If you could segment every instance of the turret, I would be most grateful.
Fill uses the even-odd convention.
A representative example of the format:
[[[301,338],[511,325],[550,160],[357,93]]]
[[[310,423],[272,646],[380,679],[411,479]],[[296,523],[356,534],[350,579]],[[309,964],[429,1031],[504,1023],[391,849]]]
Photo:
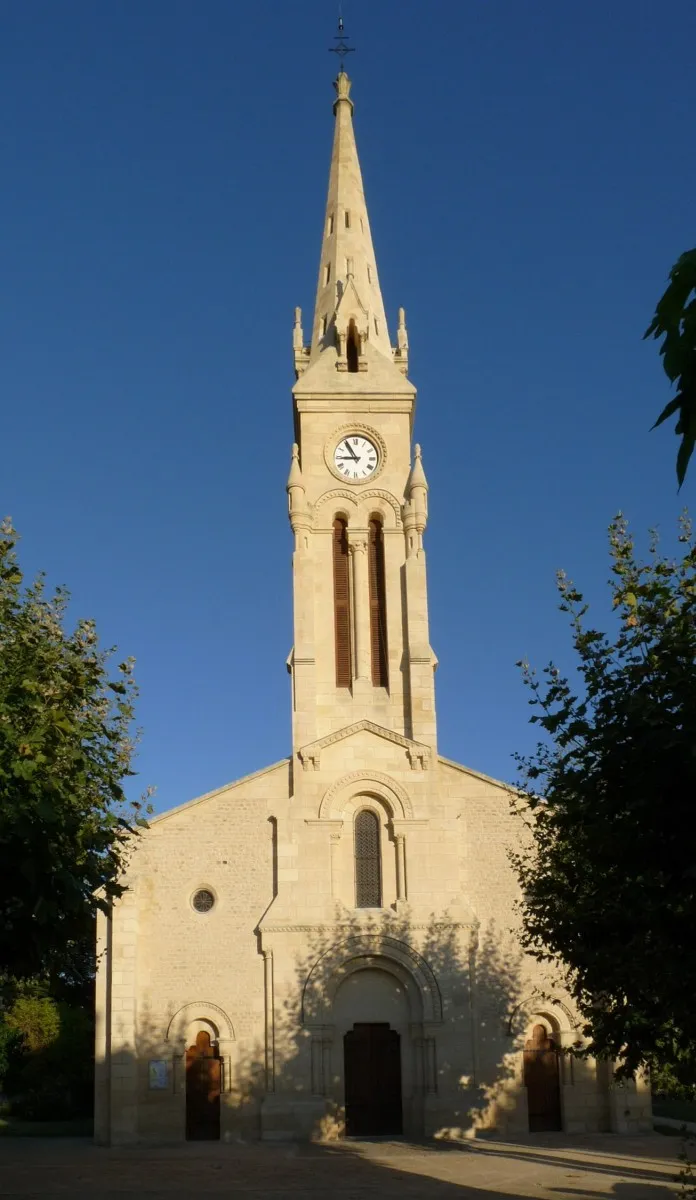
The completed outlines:
[[[288,493],[289,515],[291,526],[296,535],[301,528],[309,526],[309,515],[304,483],[299,458],[299,446],[293,442],[291,466],[286,487]]]
[[[414,459],[405,490],[404,525],[407,543],[407,556],[418,553],[422,548],[423,543],[422,539],[427,523],[427,500],[428,486],[422,463],[421,446],[416,444],[414,450]]]

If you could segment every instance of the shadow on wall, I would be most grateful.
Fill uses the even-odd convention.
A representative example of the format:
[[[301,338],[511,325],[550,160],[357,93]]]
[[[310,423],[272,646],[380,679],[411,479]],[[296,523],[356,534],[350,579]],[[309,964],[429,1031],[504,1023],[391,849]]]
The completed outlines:
[[[95,1128],[96,1141],[179,1140],[186,1136],[186,1050],[206,1031],[220,1056],[220,1135],[223,1140],[252,1140],[261,1136],[261,1105],[281,1104],[282,1096],[316,1105],[309,1136],[328,1140],[344,1135],[343,1030],[331,1029],[334,1002],[346,1006],[346,988],[366,971],[385,974],[398,992],[416,996],[401,1037],[401,1052],[413,1111],[403,1113],[406,1135],[459,1136],[471,1128],[503,1126],[520,1099],[520,1038],[509,1034],[510,1016],[520,1005],[522,955],[492,924],[482,933],[443,914],[415,927],[407,916],[386,912],[367,917],[338,907],[332,923],[303,936],[302,952],[296,952],[292,982],[276,981],[272,1044],[237,1040],[226,1016],[201,985],[202,1000],[164,1018],[140,1009],[136,1042],[112,1053],[110,1077],[103,1063],[96,1062],[97,1118]]]
[[[511,1015],[519,1009],[522,996],[522,955],[518,947],[491,924],[482,932],[454,921],[446,911],[415,927],[407,916],[387,912],[368,917],[337,907],[332,925],[315,931],[295,959],[294,984],[286,996],[277,998],[275,1017],[275,1094],[295,1093],[304,1079],[309,1093],[326,1097],[329,1111],[313,1134],[326,1141],[345,1135],[342,1015],[356,1006],[355,1020],[370,1020],[352,1001],[342,1005],[342,998],[363,971],[395,973],[395,958],[401,950],[412,974],[418,977],[426,1002],[418,1012],[414,1003],[408,1014],[408,1034],[402,1023],[402,1061],[407,1076],[410,1062],[415,1062],[411,1080],[416,1109],[421,1106],[424,1112],[404,1113],[404,1133],[416,1136],[458,1137],[471,1129],[499,1127],[517,1106],[520,1095],[520,1029],[509,1035]],[[414,990],[405,970],[402,991]],[[328,1032],[329,1039],[327,1060],[323,1053]],[[391,1024],[398,1026],[397,1012]],[[438,1120],[446,1112],[446,1122]]]

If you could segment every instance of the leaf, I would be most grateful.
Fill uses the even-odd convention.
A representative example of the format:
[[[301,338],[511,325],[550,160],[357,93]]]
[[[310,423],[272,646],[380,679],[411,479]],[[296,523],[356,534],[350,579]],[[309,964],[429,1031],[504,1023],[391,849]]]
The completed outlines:
[[[547,672],[537,675],[533,692],[537,731],[544,739],[531,754],[516,758],[523,772],[515,800],[531,842],[512,859],[521,890],[522,943],[536,960],[564,966],[584,1033],[599,1056],[616,1062],[626,1078],[642,1064],[666,1067],[692,1088],[696,1073],[696,957],[692,952],[696,901],[693,838],[696,785],[696,629],[693,589],[696,585],[696,549],[690,529],[681,533],[681,560],[662,556],[653,538],[647,559],[640,561],[624,519],[617,517],[610,526],[611,596],[623,610],[611,636],[585,627],[570,607],[570,642],[575,652],[575,683],[562,685]],[[527,666],[522,680],[529,689],[532,668]],[[696,443],[696,424],[684,431]]]
[[[13,555],[15,540],[6,524],[0,531],[0,589],[6,601],[0,607],[0,1011],[4,1001],[1,984],[8,975],[21,980],[59,970],[63,986],[76,984],[78,972],[86,979],[92,970],[93,918],[99,894],[114,894],[127,848],[139,830],[134,821],[139,815],[123,794],[124,779],[131,774],[137,736],[132,731],[134,680],[116,677],[116,686],[110,690],[111,654],[100,651],[94,622],[78,621],[72,633],[65,628],[68,593],[62,588],[50,595],[40,575],[24,592],[12,586],[23,578]]]
[[[696,441],[694,435],[684,433],[677,457],[676,470],[679,488],[680,489],[683,484],[690,459],[693,452]]]
[[[683,484],[696,440],[696,296],[696,248],[682,254],[670,271],[668,286],[658,302],[652,321],[643,337],[664,338],[659,352],[662,359],[663,368],[671,383],[677,384],[677,395],[666,404],[652,427],[656,428],[670,416],[679,413],[675,431],[682,439],[677,456],[676,468],[679,489]]]
[[[682,400],[680,396],[674,398],[666,405],[657,419],[651,428],[651,431],[660,425],[670,416],[676,411],[681,408]]]

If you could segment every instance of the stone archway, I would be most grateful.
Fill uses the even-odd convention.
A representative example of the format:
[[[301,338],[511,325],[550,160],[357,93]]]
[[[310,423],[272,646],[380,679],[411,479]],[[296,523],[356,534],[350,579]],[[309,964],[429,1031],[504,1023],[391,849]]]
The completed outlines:
[[[302,1021],[304,1025],[330,1025],[335,994],[346,975],[379,962],[380,967],[401,979],[417,1001],[421,1021],[431,1024],[442,1024],[442,999],[438,983],[427,961],[407,943],[380,932],[367,932],[350,935],[338,941],[315,961],[305,981],[302,999]]]
[[[559,1066],[559,1048],[551,1030],[542,1021],[537,1021],[532,1028],[530,1037],[525,1041],[523,1055],[523,1077],[527,1094],[528,1123],[530,1133],[562,1130],[561,1098]]]
[[[208,1001],[196,1001],[182,1006],[170,1018],[164,1039],[181,1052],[185,1047],[188,1034],[192,1032],[196,1033],[201,1029],[208,1029],[211,1035],[211,1040],[227,1044],[234,1042],[235,1036],[231,1020],[225,1011],[219,1006]]]
[[[346,1117],[348,1132],[383,1134],[403,1131],[409,1136],[423,1136],[426,1093],[435,1091],[435,1039],[437,1027],[442,1024],[442,1003],[439,986],[427,962],[409,945],[392,937],[375,934],[355,934],[340,941],[316,960],[304,984],[301,1022],[311,1036],[314,1091],[327,1096]]]
[[[183,1136],[199,1138],[219,1137],[229,1113],[220,1103],[220,1097],[230,1090],[233,1073],[235,1034],[231,1020],[225,1010],[210,1001],[194,1001],[182,1006],[169,1019],[164,1040],[171,1048],[175,1101],[180,1117]],[[191,1098],[197,1091],[208,1096],[211,1103],[198,1105],[206,1113],[201,1122],[199,1113],[194,1124],[203,1126],[206,1131],[192,1134],[190,1106]]]

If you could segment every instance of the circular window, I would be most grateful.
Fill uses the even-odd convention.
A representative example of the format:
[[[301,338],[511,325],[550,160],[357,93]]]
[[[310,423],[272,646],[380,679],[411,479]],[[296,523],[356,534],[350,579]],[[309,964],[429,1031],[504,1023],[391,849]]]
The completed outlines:
[[[192,905],[195,911],[199,913],[207,913],[214,907],[215,901],[215,896],[209,889],[200,889],[193,894],[192,901]]]

